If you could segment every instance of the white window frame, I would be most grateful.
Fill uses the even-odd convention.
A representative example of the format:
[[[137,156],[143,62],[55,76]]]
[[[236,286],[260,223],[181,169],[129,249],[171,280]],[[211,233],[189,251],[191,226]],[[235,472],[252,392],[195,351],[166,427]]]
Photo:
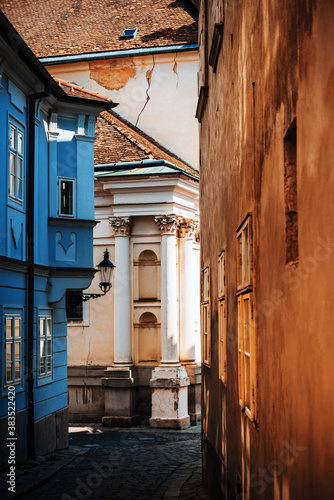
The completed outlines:
[[[4,367],[4,387],[11,385],[21,385],[23,378],[23,368],[22,364],[23,356],[23,343],[22,339],[23,327],[23,321],[22,312],[16,311],[6,311],[4,315],[4,359],[5,360]],[[11,380],[7,380],[7,367],[8,363],[7,358],[7,345],[11,345],[10,351],[11,351],[10,359],[11,369],[11,373],[12,377]],[[13,321],[14,323],[14,335],[7,337],[7,323],[9,320],[11,323],[11,334],[13,334]],[[19,335],[15,335],[15,322],[18,318],[20,321],[20,328]],[[20,373],[18,378],[15,378],[15,364],[19,362],[19,369]],[[15,345],[19,344],[19,358],[15,359]]]
[[[76,217],[76,178],[58,177],[58,213],[59,217],[74,218]],[[62,203],[61,202],[61,195],[62,197],[61,188],[61,183],[63,182],[67,182],[72,184],[72,213],[66,214],[61,212]]]
[[[39,382],[43,381],[46,382],[51,381],[53,376],[53,325],[52,316],[50,311],[44,312],[44,311],[39,313],[38,320],[38,346],[37,350],[38,354],[38,361],[37,365]],[[46,349],[45,355],[41,353],[41,342],[44,342],[44,349]],[[41,360],[44,359],[44,364],[45,370],[42,374],[41,370],[42,364]],[[47,335],[48,331],[47,326],[49,321],[50,335]],[[50,352],[48,355],[47,348],[48,342],[50,346]],[[48,357],[50,363],[50,367],[48,370]]]
[[[8,121],[8,193],[9,199],[23,206],[24,192],[24,144],[25,136],[23,127],[20,126],[10,117]],[[18,137],[20,133],[22,137],[21,150],[19,152],[18,141]],[[11,130],[14,130],[14,145],[11,144]],[[21,169],[20,176],[18,169],[19,161],[21,161]],[[14,165],[14,169],[12,172],[11,159],[13,157]],[[21,184],[21,196],[19,192],[19,181]],[[13,185],[13,191],[11,190]]]

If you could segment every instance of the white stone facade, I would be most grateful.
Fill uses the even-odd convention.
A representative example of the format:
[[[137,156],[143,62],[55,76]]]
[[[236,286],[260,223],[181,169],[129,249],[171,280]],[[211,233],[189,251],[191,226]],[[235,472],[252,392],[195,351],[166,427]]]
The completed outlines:
[[[200,420],[200,342],[199,319],[199,244],[195,236],[198,229],[198,180],[176,173],[164,175],[116,177],[104,175],[98,177],[95,184],[96,219],[100,223],[95,227],[94,246],[95,258],[97,263],[106,247],[115,266],[113,288],[105,297],[89,301],[89,319],[80,324],[72,323],[69,328],[69,360],[70,412],[78,415],[93,409],[93,384],[104,387],[96,398],[101,400],[96,415],[102,412],[105,425],[129,425],[148,417],[152,426],[182,428]],[[79,379],[85,374],[78,367],[106,367],[103,378],[99,373],[89,390],[86,382],[84,397]],[[98,292],[98,275],[94,280],[90,292]],[[70,382],[76,366],[76,386]]]

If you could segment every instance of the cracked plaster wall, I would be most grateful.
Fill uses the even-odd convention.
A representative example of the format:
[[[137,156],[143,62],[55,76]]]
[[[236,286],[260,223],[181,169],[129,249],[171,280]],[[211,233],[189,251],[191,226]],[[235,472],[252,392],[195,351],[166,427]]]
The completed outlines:
[[[52,66],[48,68],[52,75],[72,82],[106,96],[110,96],[114,101],[119,103],[116,112],[140,128],[170,150],[195,167],[199,165],[198,125],[195,116],[197,101],[197,87],[198,53],[194,52],[183,53],[159,54],[154,56],[143,56]]]

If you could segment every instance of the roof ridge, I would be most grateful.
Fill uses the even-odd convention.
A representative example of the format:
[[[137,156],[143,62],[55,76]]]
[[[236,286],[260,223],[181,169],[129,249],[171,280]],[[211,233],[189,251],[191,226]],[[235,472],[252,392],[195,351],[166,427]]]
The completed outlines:
[[[105,101],[112,102],[112,99],[109,97],[103,96],[97,92],[86,89],[74,83],[55,77],[53,77],[54,80],[61,85],[64,85],[71,88],[75,90],[77,90],[86,94],[91,95]]]

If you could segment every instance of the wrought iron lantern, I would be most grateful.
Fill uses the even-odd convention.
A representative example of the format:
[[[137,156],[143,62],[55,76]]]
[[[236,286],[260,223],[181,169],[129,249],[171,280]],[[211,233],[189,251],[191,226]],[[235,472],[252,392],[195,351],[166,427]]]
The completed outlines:
[[[104,258],[97,266],[101,272],[101,276],[99,286],[103,293],[99,294],[88,294],[82,293],[82,301],[86,301],[92,298],[94,299],[105,295],[110,289],[112,285],[111,282],[114,269],[116,267],[109,259],[109,253],[107,248],[104,253]]]

